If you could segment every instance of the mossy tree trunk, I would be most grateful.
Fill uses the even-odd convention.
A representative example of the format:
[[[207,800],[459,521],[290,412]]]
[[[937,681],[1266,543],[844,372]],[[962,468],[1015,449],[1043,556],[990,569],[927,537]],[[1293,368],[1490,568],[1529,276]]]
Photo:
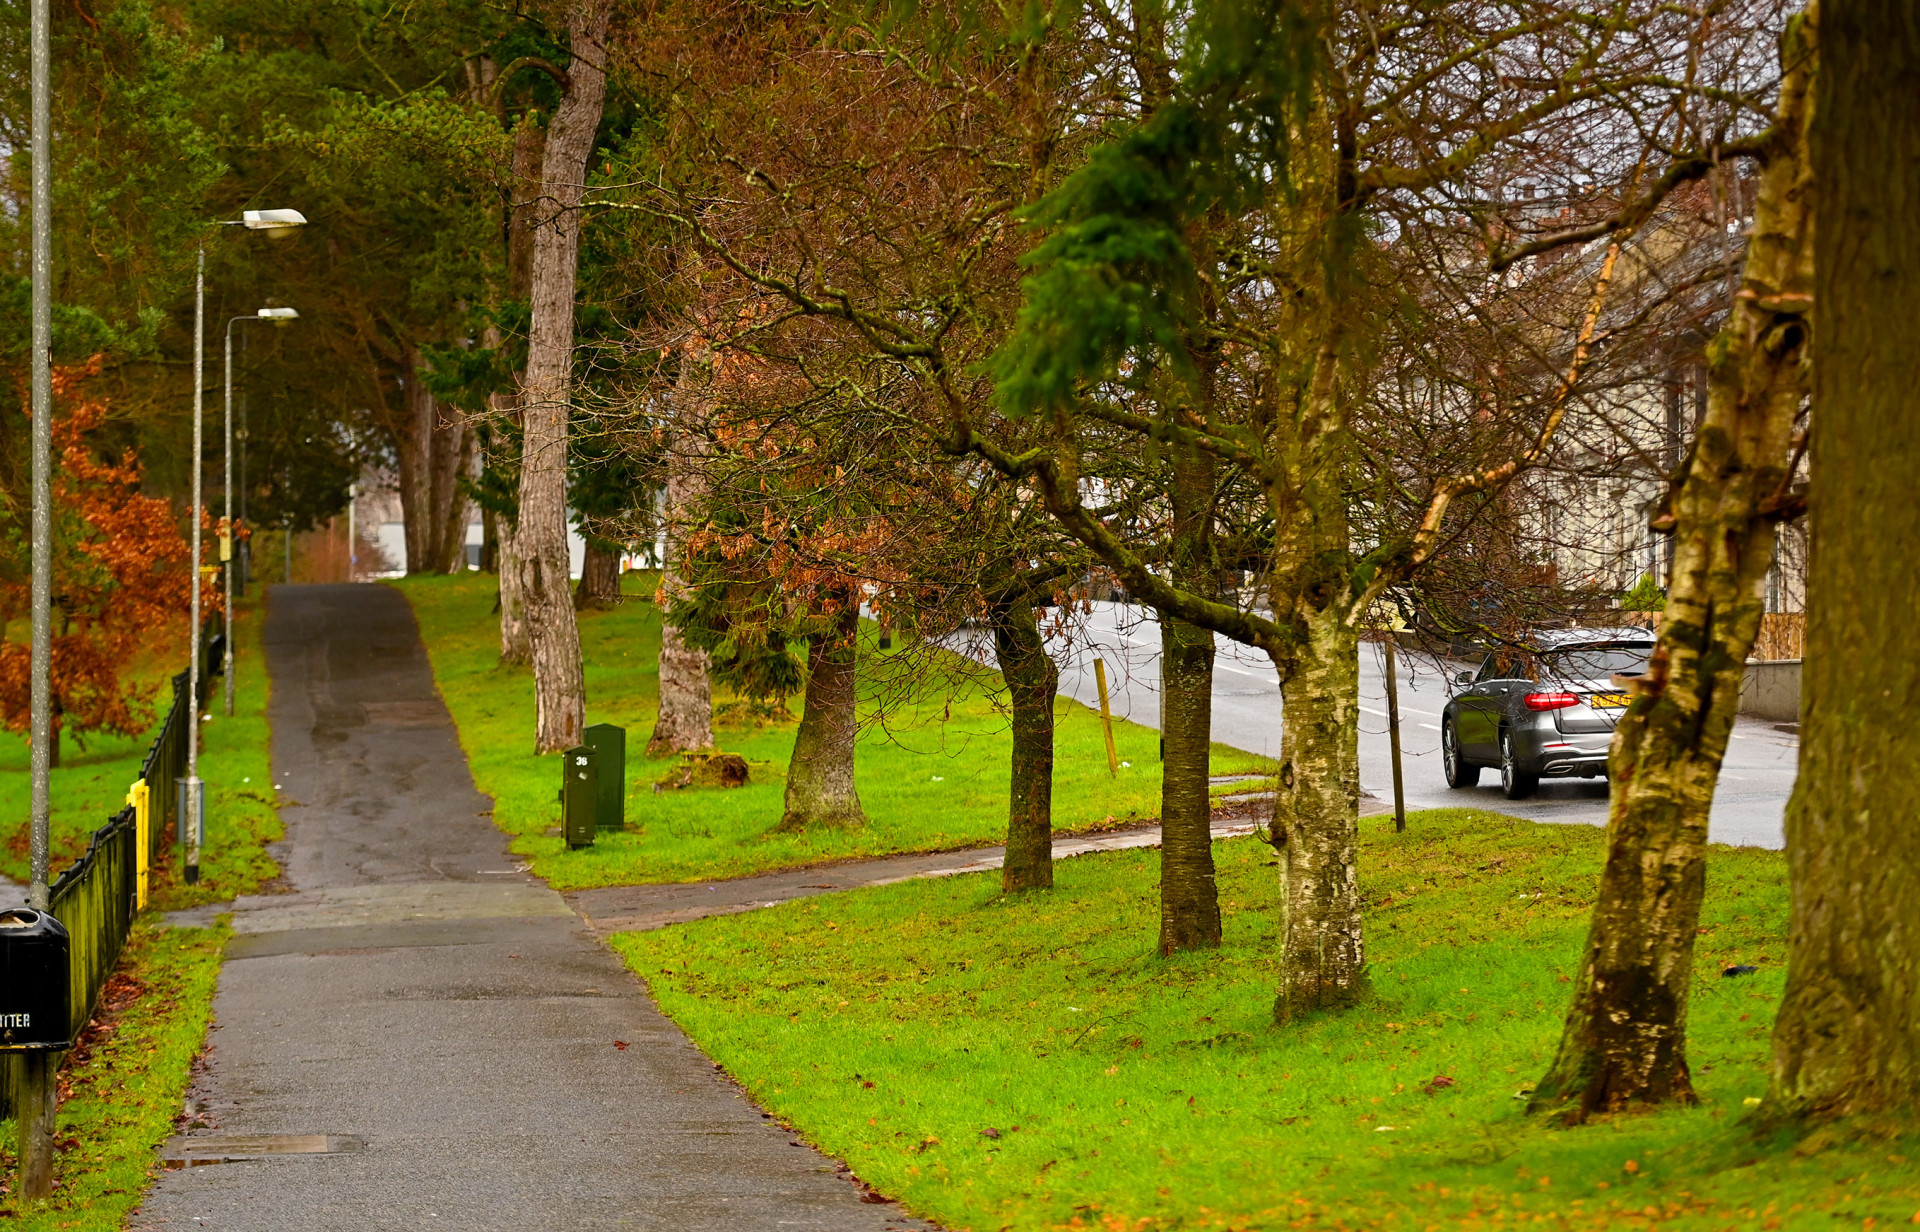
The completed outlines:
[[[1671,507],[1673,573],[1659,641],[1644,679],[1616,732],[1608,762],[1612,785],[1607,854],[1581,968],[1559,1049],[1529,1106],[1571,1123],[1632,1105],[1695,1101],[1687,1059],[1686,1032],[1695,938],[1704,893],[1709,810],[1740,699],[1745,661],[1758,631],[1781,501],[1790,488],[1794,429],[1807,392],[1806,361],[1812,269],[1812,186],[1804,153],[1814,39],[1811,20],[1799,19],[1782,44],[1783,85],[1775,123],[1779,139],[1761,178],[1743,285],[1728,322],[1709,349],[1709,398]]]
[[[1161,614],[1161,729],[1163,741],[1161,824],[1161,913],[1158,949],[1162,955],[1219,947],[1222,929],[1211,837],[1211,804],[1209,789],[1212,684],[1215,649],[1212,631],[1165,613]],[[1209,596],[1218,590],[1220,573],[1213,558],[1211,536],[1214,466],[1209,454],[1191,445],[1170,446],[1172,526],[1170,562],[1174,585]]]
[[[858,600],[850,595],[834,627],[809,638],[809,666],[803,711],[790,761],[783,816],[777,828],[783,831],[798,831],[823,826],[863,825],[865,821],[856,786]]]
[[[1278,637],[1268,644],[1282,695],[1280,771],[1276,775],[1271,840],[1281,860],[1284,910],[1280,979],[1272,1011],[1278,1021],[1353,1004],[1366,987],[1365,943],[1357,878],[1359,774],[1358,743],[1359,606],[1348,483],[1358,458],[1344,385],[1346,332],[1357,310],[1351,287],[1336,273],[1344,264],[1341,215],[1351,208],[1351,148],[1331,113],[1316,107],[1310,121],[1315,157],[1300,163],[1299,217],[1322,216],[1321,229],[1309,248],[1321,264],[1321,276],[1303,286],[1268,337],[1270,363],[1285,379],[1271,414],[1267,448],[1274,474],[1264,487],[1273,533],[1266,584]]]
[[[990,606],[998,665],[1009,692],[1012,738],[1009,812],[1002,887],[1007,891],[1053,888],[1051,796],[1054,761],[1054,707],[1059,673],[1045,646],[1030,596],[1017,593],[996,598]]]
[[[1365,988],[1365,952],[1357,877],[1359,771],[1357,731],[1358,633],[1343,604],[1300,604],[1297,616],[1303,636],[1282,673],[1281,768],[1277,777],[1271,838],[1282,860],[1285,910],[1281,981],[1274,1004],[1274,1016],[1282,1021],[1319,1010],[1348,1006]]]
[[[1920,401],[1914,373],[1920,281],[1920,15],[1907,0],[1820,0],[1820,57],[1811,148],[1821,216],[1816,235],[1814,419],[1811,454],[1815,492],[1798,781],[1785,818],[1792,911],[1787,988],[1775,1027],[1772,1083],[1761,1117],[1773,1123],[1856,1117],[1908,1126],[1920,1111],[1920,832],[1913,803],[1920,748],[1914,705],[1920,698],[1920,656],[1913,653],[1914,613],[1920,606],[1920,504],[1913,492],[1920,466]]]

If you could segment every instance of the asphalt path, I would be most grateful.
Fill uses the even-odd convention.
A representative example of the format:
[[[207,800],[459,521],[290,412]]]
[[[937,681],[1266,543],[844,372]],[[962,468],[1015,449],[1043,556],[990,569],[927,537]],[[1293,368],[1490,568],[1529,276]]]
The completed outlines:
[[[1450,663],[1403,653],[1398,658],[1404,791],[1409,810],[1472,805],[1540,821],[1605,825],[1608,787],[1605,779],[1544,781],[1533,799],[1509,802],[1499,793],[1496,772],[1482,772],[1482,786],[1456,791],[1445,786],[1439,751],[1439,727],[1452,673],[1478,664]],[[1133,605],[1098,603],[1074,637],[1049,640],[1061,673],[1061,691],[1092,707],[1098,703],[1093,659],[1105,659],[1112,713],[1145,726],[1158,728],[1159,633],[1152,612]],[[1776,848],[1783,846],[1783,815],[1797,770],[1798,740],[1770,723],[1742,718],[1736,725],[1710,815],[1710,838],[1718,843]],[[1214,741],[1271,757],[1279,754],[1281,705],[1275,669],[1263,654],[1220,637],[1217,641],[1212,732]],[[1361,788],[1391,802],[1392,776],[1382,647],[1370,644],[1361,650]],[[969,651],[991,661],[991,638],[971,637]]]
[[[293,892],[238,900],[207,1053],[194,1078],[187,1125],[161,1158],[217,1166],[177,1166],[160,1177],[132,1224],[135,1229],[469,1230],[648,1229],[663,1232],[879,1231],[926,1227],[865,1196],[840,1163],[814,1151],[758,1110],[654,1006],[645,989],[560,896],[514,865],[467,768],[402,594],[382,585],[274,587],[266,629],[273,764],[290,837],[277,852]]]

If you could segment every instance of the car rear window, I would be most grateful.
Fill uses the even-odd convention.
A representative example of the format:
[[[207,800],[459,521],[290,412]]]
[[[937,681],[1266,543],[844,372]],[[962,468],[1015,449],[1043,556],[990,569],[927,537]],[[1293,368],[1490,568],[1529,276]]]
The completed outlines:
[[[1602,680],[1614,674],[1637,674],[1645,670],[1652,649],[1652,645],[1606,645],[1584,646],[1554,651],[1542,657],[1551,676],[1571,680]]]

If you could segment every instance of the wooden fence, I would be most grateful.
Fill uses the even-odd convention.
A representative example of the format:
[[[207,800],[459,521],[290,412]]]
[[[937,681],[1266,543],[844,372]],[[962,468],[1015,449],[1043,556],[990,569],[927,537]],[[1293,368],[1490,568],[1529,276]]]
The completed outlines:
[[[1805,633],[1805,614],[1797,613],[1767,613],[1762,616],[1760,628],[1749,658],[1763,661],[1798,660],[1804,657]],[[1623,611],[1618,614],[1620,624],[1658,630],[1663,613]]]
[[[129,793],[129,804],[94,833],[85,853],[62,872],[49,889],[49,912],[66,927],[69,939],[69,1022],[82,1025],[89,1022],[99,994],[112,973],[144,899],[143,876],[163,851],[170,824],[178,836],[178,794],[175,783],[187,770],[188,740],[193,738],[193,722],[199,707],[187,705],[188,672],[174,677],[173,702],[142,764],[142,776]],[[14,1067],[0,1053],[0,1120],[11,1116]],[[204,703],[211,685],[203,672],[198,701]],[[144,795],[144,823],[137,798]]]

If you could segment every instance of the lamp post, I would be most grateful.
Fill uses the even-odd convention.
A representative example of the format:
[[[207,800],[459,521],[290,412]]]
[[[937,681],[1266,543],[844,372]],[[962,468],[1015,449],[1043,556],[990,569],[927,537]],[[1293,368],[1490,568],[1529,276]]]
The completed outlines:
[[[32,0],[30,43],[31,76],[30,195],[31,229],[31,367],[30,384],[32,457],[30,713],[30,907],[44,911],[48,905],[50,788],[49,767],[51,703],[50,677],[51,529],[51,287],[50,42],[48,0]]]
[[[205,243],[198,250],[196,277],[194,343],[195,349],[190,533],[191,579],[189,666],[190,729],[187,735],[188,767],[181,785],[185,799],[180,815],[186,849],[184,880],[190,885],[198,882],[200,852],[205,826],[202,785],[197,773],[200,717],[199,712],[202,536],[201,521],[203,507],[202,472],[204,384]],[[246,210],[241,220],[221,221],[222,226],[240,226],[276,237],[286,236],[307,221],[297,210]]]
[[[30,0],[30,197],[31,347],[30,370],[32,511],[31,515],[30,672],[30,907],[43,912],[49,907],[51,680],[51,304],[50,17],[48,0]],[[18,1170],[14,1193],[21,1199],[40,1199],[51,1195],[58,1091],[51,1055],[43,1050],[19,1053],[13,1077]]]
[[[233,317],[228,321],[225,333],[224,446],[223,486],[224,490],[224,525],[221,544],[226,620],[226,635],[223,639],[223,664],[225,713],[229,718],[234,714],[235,694],[235,659],[233,631],[235,542],[233,453],[234,439],[233,412],[233,327],[244,321],[266,320],[278,324],[298,318],[298,311],[290,307],[261,308],[257,313]]]

